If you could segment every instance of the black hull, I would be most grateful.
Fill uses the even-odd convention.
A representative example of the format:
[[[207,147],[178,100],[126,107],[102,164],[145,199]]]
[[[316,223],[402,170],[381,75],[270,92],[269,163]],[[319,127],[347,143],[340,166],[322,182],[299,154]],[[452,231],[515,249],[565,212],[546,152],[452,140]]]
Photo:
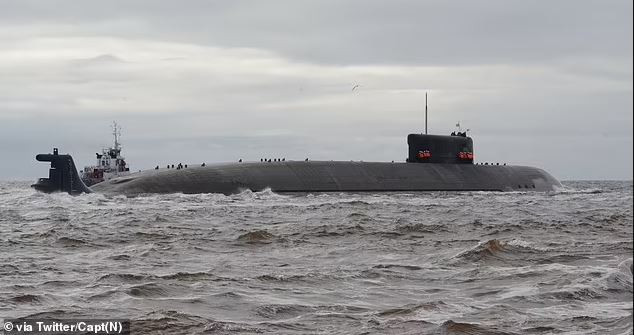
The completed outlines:
[[[545,171],[537,168],[521,166],[491,166],[464,164],[433,164],[323,161],[299,162],[288,161],[268,163],[240,163],[209,165],[204,167],[191,167],[178,170],[172,169],[149,170],[103,182],[91,187],[96,192],[132,195],[148,193],[215,193],[232,194],[246,190],[259,191],[268,188],[275,192],[375,192],[408,191],[552,191],[562,186],[557,180]]]

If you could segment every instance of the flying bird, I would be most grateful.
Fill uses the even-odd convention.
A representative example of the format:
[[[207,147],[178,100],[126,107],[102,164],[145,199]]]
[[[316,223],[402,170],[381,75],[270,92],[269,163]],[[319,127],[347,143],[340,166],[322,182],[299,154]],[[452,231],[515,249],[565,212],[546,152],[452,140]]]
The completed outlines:
[[[356,89],[360,87],[362,85],[357,84],[353,86],[352,90],[354,93],[355,89]]]

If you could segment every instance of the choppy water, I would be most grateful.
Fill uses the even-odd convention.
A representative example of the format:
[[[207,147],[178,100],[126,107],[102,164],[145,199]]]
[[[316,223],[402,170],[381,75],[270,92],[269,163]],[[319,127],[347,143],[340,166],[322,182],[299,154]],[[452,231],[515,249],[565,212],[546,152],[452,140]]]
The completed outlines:
[[[96,194],[73,197],[62,194],[44,195],[29,190],[28,183],[3,182],[0,191],[0,318],[24,317],[91,318],[123,317],[132,319],[135,333],[213,333],[493,334],[632,334],[632,259],[633,245],[632,210],[633,182],[571,182],[559,193],[452,193],[318,194],[284,195],[267,192],[224,195],[152,195],[133,198],[103,196]]]

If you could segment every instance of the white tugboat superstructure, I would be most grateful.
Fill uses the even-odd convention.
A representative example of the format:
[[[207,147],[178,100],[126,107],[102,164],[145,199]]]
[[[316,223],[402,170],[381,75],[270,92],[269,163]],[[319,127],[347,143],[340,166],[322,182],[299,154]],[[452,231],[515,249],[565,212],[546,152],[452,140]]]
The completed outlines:
[[[102,149],[102,154],[96,152],[97,164],[92,166],[86,166],[81,173],[81,178],[86,186],[91,186],[98,183],[109,180],[116,177],[124,176],[130,174],[129,169],[121,153],[121,146],[119,142],[120,132],[121,128],[114,121],[112,127],[113,128],[114,146],[106,149],[107,148]]]

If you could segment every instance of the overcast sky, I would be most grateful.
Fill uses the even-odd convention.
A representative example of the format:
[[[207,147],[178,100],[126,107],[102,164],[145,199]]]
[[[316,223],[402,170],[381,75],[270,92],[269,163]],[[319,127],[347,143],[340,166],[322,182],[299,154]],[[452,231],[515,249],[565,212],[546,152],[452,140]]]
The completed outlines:
[[[407,155],[406,134],[423,131],[424,92],[429,92],[430,132],[448,135],[459,121],[474,137],[476,160],[538,166],[561,179],[632,179],[633,109],[632,1],[524,1],[321,0],[239,1],[54,1],[0,0],[0,180],[30,180],[47,175],[47,164],[34,162],[34,154],[51,151],[53,145],[73,155],[79,168],[94,162],[94,153],[111,143],[110,124],[114,119],[123,126],[124,153],[133,170],[152,168],[158,164],[258,160],[262,157],[296,159],[403,161]]]

